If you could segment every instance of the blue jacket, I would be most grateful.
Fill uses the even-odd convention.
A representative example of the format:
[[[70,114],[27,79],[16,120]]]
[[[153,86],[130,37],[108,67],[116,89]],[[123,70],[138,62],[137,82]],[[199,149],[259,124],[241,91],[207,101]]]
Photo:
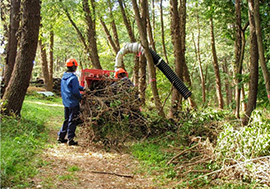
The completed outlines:
[[[78,106],[80,101],[82,97],[80,93],[80,90],[83,90],[83,87],[80,86],[79,83],[77,76],[73,73],[69,72],[65,72],[62,78],[61,83],[61,92],[63,105],[66,107],[73,107]]]

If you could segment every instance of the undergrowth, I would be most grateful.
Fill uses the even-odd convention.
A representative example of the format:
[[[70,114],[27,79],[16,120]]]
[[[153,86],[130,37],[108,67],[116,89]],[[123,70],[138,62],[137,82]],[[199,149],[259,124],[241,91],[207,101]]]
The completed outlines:
[[[269,179],[269,172],[270,168],[266,165],[269,160],[270,140],[270,122],[267,111],[257,110],[253,112],[251,120],[248,126],[242,126],[240,121],[233,118],[231,112],[211,109],[206,109],[202,111],[189,111],[179,113],[179,120],[171,122],[169,125],[175,123],[176,130],[173,132],[167,132],[162,134],[154,135],[142,142],[135,143],[131,149],[132,153],[142,164],[142,171],[147,174],[155,177],[159,185],[166,188],[230,188],[251,188],[258,187],[262,188],[270,186]],[[164,121],[157,123],[157,128],[160,127],[159,123],[170,122],[170,120]],[[239,162],[241,167],[236,167]],[[247,160],[247,164],[243,163]]]
[[[26,96],[21,113],[21,118],[10,117],[6,116],[1,116],[1,183],[1,187],[9,187],[24,188],[29,187],[29,178],[33,177],[37,172],[37,167],[43,162],[34,155],[40,152],[48,139],[48,131],[45,127],[45,124],[50,120],[47,118],[62,114],[62,108],[55,106],[49,106],[46,104],[52,104],[59,101],[59,99],[51,97],[49,99],[44,97],[41,95],[33,95],[29,96]]]

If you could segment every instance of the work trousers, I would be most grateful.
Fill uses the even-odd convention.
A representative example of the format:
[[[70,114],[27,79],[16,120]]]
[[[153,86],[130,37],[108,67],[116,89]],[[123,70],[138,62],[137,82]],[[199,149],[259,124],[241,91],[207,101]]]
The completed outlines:
[[[58,134],[59,138],[64,139],[67,134],[67,136],[68,140],[72,140],[75,136],[76,126],[77,128],[79,117],[80,111],[80,107],[78,106],[74,106],[76,107],[65,107],[64,111],[65,113],[65,119],[61,128]]]

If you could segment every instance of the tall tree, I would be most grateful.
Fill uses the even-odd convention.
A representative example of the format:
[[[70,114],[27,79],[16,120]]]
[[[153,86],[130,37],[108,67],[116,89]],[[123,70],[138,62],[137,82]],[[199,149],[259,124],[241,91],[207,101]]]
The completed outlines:
[[[95,6],[95,0],[91,0],[91,2],[92,12],[89,5],[88,0],[83,0],[83,8],[85,16],[85,19],[87,27],[87,38],[90,51],[90,53],[89,55],[91,60],[94,67],[98,69],[102,69],[99,58],[97,46],[96,35],[96,31]]]
[[[182,56],[181,60],[182,60],[181,64],[183,67],[183,78],[186,83],[190,86],[192,86],[192,84],[189,71],[186,62],[186,57],[185,59],[186,53],[185,54],[186,50],[186,0],[180,0],[179,12],[180,14],[180,24],[181,48],[181,52],[182,52],[181,56]],[[197,105],[192,96],[188,98],[189,103],[192,108],[196,108]],[[181,105],[180,101],[179,104],[180,105]],[[180,66],[179,64],[178,66]]]
[[[163,110],[162,104],[161,104],[157,88],[156,78],[156,74],[155,67],[154,65],[152,56],[149,49],[149,44],[147,38],[146,19],[146,12],[148,9],[148,1],[144,0],[142,0],[141,5],[142,12],[141,10],[142,17],[141,15],[140,17],[140,12],[136,0],[132,0],[132,3],[135,14],[135,17],[139,32],[141,41],[141,43],[144,49],[144,53],[146,57],[148,63],[149,79],[150,77],[149,82],[150,82],[154,100],[158,113],[161,117],[165,117],[165,114]]]
[[[161,29],[162,43],[162,47],[166,62],[169,64],[169,60],[168,59],[166,47],[165,42],[165,35],[164,28],[163,13],[163,3],[162,5],[163,0],[160,0],[160,19]]]
[[[179,78],[183,80],[183,77],[191,86],[191,82],[188,69],[186,64],[185,55],[185,48],[186,30],[185,32],[186,26],[186,0],[181,0],[178,4],[178,0],[171,0],[170,3],[171,20],[171,24],[172,42],[174,47],[175,65],[175,71]],[[182,104],[182,98],[176,88],[173,88],[171,100],[171,107],[169,113],[169,117],[174,117],[178,110],[179,109],[181,108]],[[190,98],[189,100],[191,104],[192,107],[196,106],[194,101]]]
[[[3,110],[5,114],[15,113],[16,115],[20,115],[20,113],[25,95],[29,84],[33,67],[33,60],[34,62],[37,46],[40,21],[40,8],[41,8],[39,0],[26,0],[28,1],[23,1],[22,6],[22,23],[21,27],[22,29],[20,46],[18,54],[17,53],[14,69],[9,83],[6,89],[6,91],[3,97],[3,101],[5,102],[3,106]]]
[[[260,20],[259,7],[259,2],[258,0],[254,0],[254,15],[256,31],[257,39],[258,43],[259,57],[260,64],[262,69],[265,82],[265,86],[268,98],[269,102],[270,100],[270,74],[267,67],[265,60],[264,52],[264,48],[263,44],[261,28]]]
[[[146,60],[145,58],[141,56],[139,61],[139,57],[135,56],[134,59],[134,66],[133,70],[134,70],[133,74],[134,80],[135,85],[138,85],[139,87],[139,91],[142,105],[143,104],[145,104],[145,98],[146,80]],[[132,43],[137,41],[133,30],[132,28],[131,21],[127,13],[128,8],[125,8],[125,5],[123,1],[122,0],[118,0],[119,5],[124,23],[125,26],[129,37],[130,42],[132,42]]]
[[[197,35],[197,43],[195,40],[194,33],[193,36],[193,40],[195,52],[197,62],[198,62],[200,76],[202,89],[202,96],[203,102],[205,105],[206,99],[206,91],[205,82],[205,78],[203,70],[201,57],[200,42],[200,37],[201,31],[199,19],[199,15],[197,11],[196,10],[196,14],[197,30],[198,28]]]
[[[179,78],[183,79],[183,71],[181,63],[183,63],[181,53],[182,42],[180,36],[180,18],[178,8],[178,0],[170,0],[171,23],[171,30],[172,42],[174,47],[175,65],[176,66],[175,71]],[[172,92],[171,105],[169,116],[171,118],[173,118],[178,109],[179,101],[181,101],[180,95],[179,95],[178,91],[174,88]]]
[[[106,24],[103,20],[104,19],[100,17],[100,22],[107,37],[107,39],[112,48],[115,55],[117,54],[120,49],[117,45],[117,41],[115,41],[111,34],[110,33],[110,32]]]
[[[234,43],[235,53],[235,60],[233,64],[234,69],[234,73],[235,93],[235,100],[236,104],[235,111],[235,116],[236,118],[240,118],[240,112],[241,90],[245,90],[244,89],[242,85],[242,73],[244,56],[246,40],[245,39],[245,32],[248,25],[248,22],[243,28],[241,25],[242,21],[241,10],[241,0],[236,0],[235,3],[235,39]]]
[[[44,79],[45,87],[46,90],[48,91],[52,91],[53,87],[52,84],[52,80],[50,79],[49,66],[47,56],[46,48],[42,41],[42,39],[39,39],[38,44],[38,45],[40,49],[41,60],[42,66],[42,71]]]
[[[258,61],[259,57],[258,52],[258,46],[257,42],[256,29],[254,15],[254,0],[248,0],[248,5],[249,9],[248,11],[249,19],[250,39],[250,66],[249,85],[249,90],[247,108],[244,116],[242,119],[243,125],[247,125],[252,112],[256,107],[257,94],[258,84]]]
[[[54,56],[53,58],[54,52],[53,54],[54,50],[54,32],[52,26],[50,32],[50,37],[49,52],[49,80],[51,81],[49,81],[52,86],[53,89],[53,72],[54,68],[53,70],[54,66],[53,67],[54,63]]]
[[[218,100],[218,104],[219,108],[223,109],[224,104],[223,99],[221,87],[221,83],[219,67],[217,55],[215,41],[214,29],[214,25],[212,15],[210,17],[211,38],[212,53],[213,57],[213,65],[215,73],[216,83],[216,92]],[[211,8],[213,8],[212,5]]]
[[[91,5],[92,9],[90,9],[90,4],[89,6],[88,0],[83,0],[82,4],[83,2],[84,17],[86,25],[87,34],[83,34],[73,19],[67,7],[64,5],[63,0],[59,0],[66,15],[71,24],[74,28],[78,35],[83,45],[86,52],[88,58],[94,68],[98,69],[102,69],[102,67],[100,63],[99,58],[97,46],[96,24],[95,13],[95,4],[94,0],[91,0]],[[85,35],[87,36],[85,39]]]
[[[6,87],[7,87],[10,80],[13,69],[14,68],[17,51],[18,40],[19,36],[17,34],[19,26],[20,20],[20,9],[21,1],[19,0],[11,0],[10,15],[10,23],[9,27],[8,36],[7,53],[5,70],[4,77],[4,88],[2,92],[1,90],[2,95],[1,93],[2,96],[4,92]]]

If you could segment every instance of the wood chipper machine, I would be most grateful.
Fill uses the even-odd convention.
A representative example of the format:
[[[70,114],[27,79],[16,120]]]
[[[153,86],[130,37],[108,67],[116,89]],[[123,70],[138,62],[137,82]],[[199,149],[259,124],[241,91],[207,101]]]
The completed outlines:
[[[113,70],[90,69],[85,69],[81,71],[80,84],[82,86],[90,89],[90,91],[94,91],[92,90],[98,91],[103,89],[115,81],[115,79],[113,76],[115,71]],[[165,61],[154,51],[150,49],[150,52],[153,58],[153,61],[156,67],[158,67],[169,80],[182,96],[186,99],[191,96],[192,93],[188,89],[181,80]],[[115,70],[118,68],[122,67],[123,63],[123,58],[125,54],[129,53],[140,54],[144,54],[144,50],[142,46],[138,43],[127,43],[118,53],[116,57],[115,64]]]

